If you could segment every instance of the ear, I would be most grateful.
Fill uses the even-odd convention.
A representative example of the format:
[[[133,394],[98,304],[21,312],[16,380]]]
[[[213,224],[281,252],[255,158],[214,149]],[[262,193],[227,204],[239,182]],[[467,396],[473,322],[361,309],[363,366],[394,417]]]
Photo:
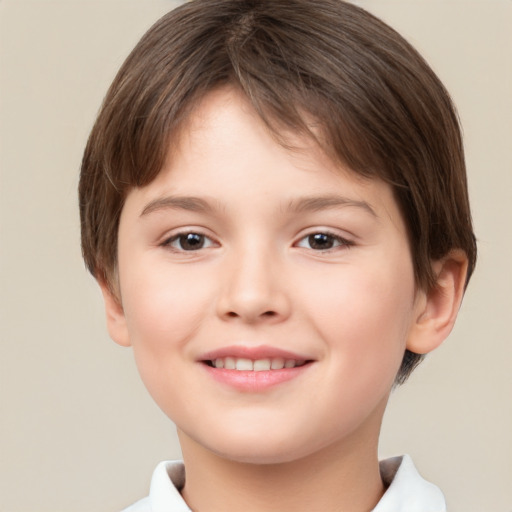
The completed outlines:
[[[104,300],[107,327],[110,337],[119,345],[127,347],[131,345],[128,332],[126,320],[120,298],[114,293],[109,285],[103,280],[98,280]]]
[[[425,354],[437,348],[446,338],[453,328],[463,297],[467,273],[468,261],[464,252],[460,250],[454,250],[440,260],[433,263],[433,270],[436,276],[436,284],[430,291],[418,291],[414,325],[411,329],[407,343],[407,349],[418,354]]]

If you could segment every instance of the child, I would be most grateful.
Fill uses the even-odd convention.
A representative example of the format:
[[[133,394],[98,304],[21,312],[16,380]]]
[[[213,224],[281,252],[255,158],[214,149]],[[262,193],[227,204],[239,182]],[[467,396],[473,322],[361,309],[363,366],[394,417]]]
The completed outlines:
[[[417,52],[394,31],[359,7],[337,0],[194,0],[167,14],[148,31],[122,66],[107,95],[84,153],[80,183],[83,256],[103,292],[110,335],[119,345],[132,346],[140,374],[153,399],[176,424],[185,462],[163,462],[154,471],[149,497],[129,507],[128,511],[348,511],[439,512],[446,509],[440,489],[420,478],[408,456],[377,462],[377,447],[381,421],[392,386],[403,382],[425,354],[436,348],[449,334],[475,263],[476,251],[467,193],[463,151],[456,113],[445,89]]]

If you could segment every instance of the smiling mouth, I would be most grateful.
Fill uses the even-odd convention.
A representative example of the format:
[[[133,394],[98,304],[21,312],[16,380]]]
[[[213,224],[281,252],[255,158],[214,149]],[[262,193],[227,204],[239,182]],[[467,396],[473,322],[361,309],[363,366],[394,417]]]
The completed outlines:
[[[288,359],[277,357],[252,360],[248,358],[223,357],[204,361],[207,366],[218,369],[241,371],[252,372],[288,369],[299,367],[311,362],[304,360]]]

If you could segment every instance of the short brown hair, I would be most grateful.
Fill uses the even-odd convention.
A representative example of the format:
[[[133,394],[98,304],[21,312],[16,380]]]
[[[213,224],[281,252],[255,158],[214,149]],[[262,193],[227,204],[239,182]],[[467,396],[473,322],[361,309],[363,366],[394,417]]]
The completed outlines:
[[[193,0],[164,15],[142,38],[122,66],[108,92],[90,136],[83,157],[79,189],[83,255],[88,268],[94,276],[116,290],[117,231],[125,197],[131,188],[149,184],[160,172],[170,143],[199,100],[212,90],[227,84],[240,88],[276,137],[285,128],[315,137],[307,126],[311,117],[321,125],[320,142],[327,153],[363,176],[382,179],[391,185],[407,225],[417,285],[428,289],[435,284],[431,263],[456,248],[464,250],[469,260],[468,281],[476,260],[476,246],[471,221],[462,141],[457,116],[447,91],[421,56],[394,30],[363,9],[339,0]],[[406,351],[396,382],[403,382],[423,356]]]

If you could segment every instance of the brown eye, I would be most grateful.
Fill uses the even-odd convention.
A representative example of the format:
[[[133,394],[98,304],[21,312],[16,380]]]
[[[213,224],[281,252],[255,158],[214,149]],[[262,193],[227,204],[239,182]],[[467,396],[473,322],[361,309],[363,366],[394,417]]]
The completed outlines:
[[[339,248],[349,247],[353,244],[349,241],[337,235],[331,234],[327,232],[317,232],[306,236],[298,242],[297,246],[300,247],[317,251],[327,251]]]
[[[185,235],[181,235],[178,239],[179,243],[181,249],[186,250],[196,250],[202,248],[204,245],[204,236],[196,233],[190,233]]]
[[[316,233],[308,236],[308,241],[309,245],[312,249],[319,250],[326,250],[331,249],[334,245],[336,241],[334,237],[325,233]]]
[[[199,233],[190,232],[186,233],[181,233],[174,236],[164,244],[176,250],[183,251],[196,251],[213,245],[213,242],[207,237]]]

